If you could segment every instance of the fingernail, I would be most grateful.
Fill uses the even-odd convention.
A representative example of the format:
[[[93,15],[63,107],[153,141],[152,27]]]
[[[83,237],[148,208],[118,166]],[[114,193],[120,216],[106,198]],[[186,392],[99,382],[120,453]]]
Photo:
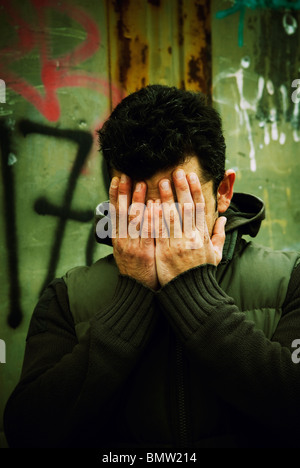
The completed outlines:
[[[142,184],[141,183],[137,183],[135,189],[136,192],[138,192],[142,190]]]
[[[126,183],[127,181],[127,177],[124,173],[123,175],[122,173],[120,181],[122,183]]]
[[[191,183],[195,183],[197,180],[197,175],[194,173],[190,173],[189,175],[189,179]]]
[[[179,180],[183,178],[185,174],[183,170],[178,170],[177,172],[176,170],[175,176],[177,180]]]
[[[168,190],[170,186],[169,181],[166,180],[164,181],[160,184],[162,189],[164,190]]]
[[[118,186],[118,178],[114,177],[111,181],[111,187],[113,188],[117,188]]]

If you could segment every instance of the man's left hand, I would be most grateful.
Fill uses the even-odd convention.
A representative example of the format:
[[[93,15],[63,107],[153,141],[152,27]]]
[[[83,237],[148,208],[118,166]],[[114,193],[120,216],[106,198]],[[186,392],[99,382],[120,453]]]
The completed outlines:
[[[195,173],[191,173],[187,176],[181,168],[173,173],[173,178],[177,199],[177,210],[175,206],[174,197],[170,181],[166,179],[160,180],[159,187],[161,199],[156,201],[154,205],[154,219],[156,235],[156,267],[160,286],[164,285],[180,274],[192,268],[205,264],[218,265],[222,258],[222,253],[225,240],[225,231],[226,217],[220,217],[216,219],[212,232],[212,236],[209,235],[205,214],[205,203],[199,179]]]

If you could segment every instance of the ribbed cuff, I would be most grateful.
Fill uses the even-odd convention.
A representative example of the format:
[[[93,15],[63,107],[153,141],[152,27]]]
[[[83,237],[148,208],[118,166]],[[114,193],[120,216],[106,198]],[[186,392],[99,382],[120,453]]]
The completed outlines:
[[[216,279],[216,266],[211,264],[205,264],[187,271],[181,274],[168,283],[157,292],[156,296],[164,312],[176,330],[185,341],[202,326],[206,323],[208,317],[226,304],[234,304],[233,299],[228,296],[219,286]]]
[[[111,303],[106,308],[95,315],[95,319],[99,320],[115,332],[114,333],[125,341],[129,342],[135,347],[139,347],[147,338],[154,326],[156,315],[153,304],[154,291],[128,276],[119,275],[116,291]]]

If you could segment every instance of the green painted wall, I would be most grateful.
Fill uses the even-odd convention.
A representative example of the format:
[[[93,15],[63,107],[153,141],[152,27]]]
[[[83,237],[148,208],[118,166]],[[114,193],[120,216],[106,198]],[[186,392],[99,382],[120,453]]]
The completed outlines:
[[[53,277],[62,275],[70,268],[91,263],[112,250],[94,243],[92,233],[94,207],[107,196],[95,132],[121,97],[145,84],[157,82],[212,92],[214,102],[223,117],[228,149],[227,166],[237,170],[237,190],[252,192],[266,201],[267,219],[258,237],[259,241],[274,248],[299,248],[298,226],[300,221],[299,198],[299,108],[291,101],[292,81],[298,78],[299,58],[299,26],[292,35],[283,28],[283,11],[245,9],[243,46],[238,45],[239,13],[216,20],[215,13],[231,6],[233,2],[193,0],[130,1],[80,0],[69,1],[39,0],[10,1],[0,0],[0,78],[6,81],[6,103],[0,103],[0,152],[1,156],[0,221],[0,338],[6,343],[6,363],[0,363],[0,447],[5,447],[5,439],[1,431],[4,406],[20,375],[29,320],[41,290]],[[300,14],[291,12],[299,25]]]
[[[6,342],[6,364],[0,364],[0,418],[2,427],[2,414],[6,400],[16,384],[20,374],[27,330],[30,318],[42,287],[54,276],[59,276],[75,265],[84,265],[107,253],[108,249],[90,241],[94,208],[100,201],[107,198],[101,170],[101,163],[94,133],[110,110],[110,84],[108,80],[106,18],[105,6],[103,2],[72,1],[72,7],[66,11],[59,8],[59,2],[44,2],[53,6],[37,7],[41,2],[18,1],[5,3],[1,1],[2,7],[0,34],[0,54],[3,58],[1,77],[7,82],[6,102],[0,105],[1,164],[2,172],[0,195],[1,199],[0,248],[1,263],[0,292],[1,299],[0,336]],[[88,38],[87,29],[90,34],[90,43]]]
[[[238,45],[239,32],[239,12],[218,20],[215,14],[232,6],[232,2],[214,1],[213,5],[212,18],[212,32],[213,92],[214,102],[223,118],[227,148],[227,166],[235,169],[237,173],[236,190],[251,192],[264,200],[266,205],[266,219],[257,238],[258,241],[275,249],[300,249],[299,227],[300,217],[299,201],[300,197],[300,186],[299,182],[300,168],[299,160],[300,122],[299,103],[293,102],[292,95],[300,95],[292,85],[294,80],[299,79],[300,51],[300,12],[271,9],[254,9],[246,8],[243,24],[243,45]]]

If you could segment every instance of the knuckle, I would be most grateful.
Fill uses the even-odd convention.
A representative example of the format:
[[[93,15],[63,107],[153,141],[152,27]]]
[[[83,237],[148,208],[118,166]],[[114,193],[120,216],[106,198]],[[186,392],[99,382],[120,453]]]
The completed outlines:
[[[189,193],[190,191],[190,189],[188,184],[186,180],[184,180],[180,182],[177,182],[177,186],[180,191],[185,193]]]
[[[200,186],[196,186],[194,187],[193,188],[193,194],[199,196],[200,196],[202,192],[201,193],[201,189]]]
[[[120,184],[119,190],[119,194],[124,195],[126,194],[128,190],[127,191],[127,187],[122,184],[121,186]]]
[[[190,193],[190,189],[188,185],[186,184],[185,184],[181,187],[181,191],[185,193]]]
[[[166,261],[170,258],[170,252],[169,248],[165,248],[161,250],[160,255],[160,257],[164,263]]]
[[[210,237],[208,233],[206,231],[203,235],[203,243],[207,244],[208,242],[209,244],[210,238]]]
[[[152,238],[150,237],[147,237],[143,238],[143,241],[144,245],[148,246],[152,244]]]

